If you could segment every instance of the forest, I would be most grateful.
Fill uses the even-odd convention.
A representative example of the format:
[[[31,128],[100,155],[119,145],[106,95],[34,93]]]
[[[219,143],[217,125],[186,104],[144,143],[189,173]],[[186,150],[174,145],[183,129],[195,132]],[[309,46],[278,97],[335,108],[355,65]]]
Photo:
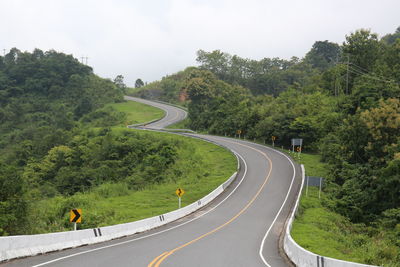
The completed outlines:
[[[137,133],[113,130],[110,126],[124,124],[127,116],[106,104],[123,101],[124,87],[120,77],[114,81],[103,79],[95,75],[90,67],[82,64],[72,56],[54,51],[42,51],[37,49],[30,53],[13,48],[4,57],[0,57],[0,220],[0,235],[31,234],[50,230],[59,231],[65,228],[51,229],[51,223],[57,224],[64,219],[70,208],[74,207],[68,197],[89,191],[103,184],[123,183],[124,190],[134,190],[162,181],[164,171],[172,165],[177,158],[176,151],[178,144],[162,138],[143,137]],[[43,215],[38,207],[46,199],[54,199],[46,208]],[[50,204],[57,206],[55,215]],[[46,225],[39,229],[38,225]]]
[[[272,135],[276,137],[275,144],[289,148],[291,138],[304,138],[304,151],[320,154],[329,167],[328,183],[325,190],[331,201],[324,204],[330,209],[346,217],[353,223],[363,225],[375,234],[381,233],[394,245],[400,248],[400,33],[400,26],[395,32],[381,37],[367,29],[357,30],[345,36],[345,41],[341,44],[324,41],[316,41],[304,57],[287,60],[278,58],[266,58],[259,60],[246,59],[217,50],[209,52],[201,50],[197,52],[198,67],[192,67],[173,75],[166,76],[161,80],[147,85],[132,93],[143,97],[161,99],[188,107],[189,117],[187,124],[191,129],[212,134],[234,136],[239,129],[246,138],[270,143]]]
[[[269,58],[258,60],[247,59],[217,50],[209,52],[201,50],[197,52],[198,67],[192,67],[135,89],[127,89],[120,75],[114,81],[96,76],[92,69],[71,56],[54,51],[23,52],[14,48],[0,59],[0,235],[29,234],[44,231],[35,227],[35,205],[45,199],[60,199],[89,192],[108,184],[122,185],[130,190],[137,190],[172,179],[162,173],[178,173],[179,156],[184,147],[183,143],[166,138],[143,137],[139,133],[113,130],[113,126],[126,123],[126,115],[108,104],[122,102],[125,92],[138,96],[166,101],[188,107],[189,116],[186,126],[196,131],[234,137],[238,130],[248,139],[269,142],[274,135],[276,145],[289,148],[291,138],[304,138],[304,152],[318,153],[329,168],[328,182],[324,190],[331,201],[321,203],[331,210],[346,217],[353,223],[365,227],[371,235],[383,235],[386,241],[400,249],[400,27],[393,33],[380,37],[369,30],[361,29],[347,35],[342,45],[327,41],[316,41],[304,57],[291,59]],[[65,206],[55,209],[54,221],[63,218],[68,211]]]

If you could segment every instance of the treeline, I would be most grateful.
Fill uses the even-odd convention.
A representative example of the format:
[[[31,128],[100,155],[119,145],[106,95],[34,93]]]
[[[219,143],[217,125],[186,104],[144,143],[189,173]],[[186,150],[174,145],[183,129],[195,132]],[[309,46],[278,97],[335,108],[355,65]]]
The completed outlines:
[[[0,235],[9,235],[35,233],[48,228],[37,226],[62,222],[70,208],[76,208],[71,201],[56,203],[58,199],[66,199],[74,194],[87,192],[101,185],[118,183],[127,190],[136,190],[151,184],[162,182],[165,177],[166,170],[176,161],[176,143],[168,140],[140,136],[136,133],[121,131],[107,127],[125,123],[126,115],[105,104],[123,101],[123,77],[118,77],[114,82],[94,75],[91,68],[80,63],[72,56],[54,51],[44,52],[38,49],[31,52],[22,52],[13,47],[4,57],[0,57]],[[51,218],[37,218],[37,207],[44,199],[52,199],[59,212]]]
[[[163,77],[160,81],[156,81],[143,86],[139,86],[134,89],[129,90],[128,93],[135,96],[148,99],[165,101],[166,102],[183,105],[186,105],[188,99],[187,92],[184,87],[185,82],[188,78],[192,71],[197,69],[193,67],[189,67],[184,70],[174,74]]]
[[[345,42],[339,45],[328,41],[317,41],[303,59],[294,58],[287,60],[266,58],[259,61],[245,59],[219,51],[207,52],[199,50],[197,59],[200,65],[198,69],[189,69],[185,71],[184,82],[169,92],[181,92],[173,96],[173,102],[178,100],[183,91],[188,97],[186,101],[189,111],[189,124],[192,129],[216,134],[234,136],[239,129],[246,138],[269,142],[272,135],[277,137],[276,144],[289,147],[291,138],[303,138],[305,151],[321,152],[324,161],[330,163],[331,169],[327,191],[336,204],[329,207],[346,216],[356,223],[363,223],[387,232],[393,242],[399,247],[400,227],[400,47],[400,27],[395,32],[380,38],[369,30],[358,30],[346,36]],[[170,82],[171,76],[163,79],[160,83]]]
[[[78,192],[84,192],[103,183],[116,183],[122,182],[130,189],[137,190],[147,185],[162,182],[164,174],[170,165],[174,163],[176,158],[176,144],[171,143],[164,140],[149,137],[145,138],[132,131],[113,131],[107,128],[90,130],[74,136],[71,140],[64,145],[54,146],[42,159],[29,162],[25,167],[22,176],[30,185],[29,195],[30,199],[40,199],[44,197],[53,197],[59,195],[72,195]]]
[[[32,198],[35,194],[39,197],[44,197],[52,195],[62,188],[53,180],[58,176],[55,168],[63,168],[66,163],[61,163],[67,154],[72,156],[70,149],[64,145],[73,140],[75,136],[82,132],[83,126],[80,119],[108,103],[122,100],[122,92],[116,87],[112,81],[102,79],[94,75],[91,68],[80,63],[72,56],[50,50],[46,52],[36,49],[31,53],[12,48],[4,57],[0,56],[0,229],[0,235],[16,234],[30,232],[27,228],[27,217],[30,209],[33,204]],[[64,173],[71,180],[80,178],[74,178],[74,173],[69,171]],[[59,182],[66,186],[74,181],[67,182],[66,178]],[[36,194],[36,190],[41,193]]]
[[[238,85],[251,84],[261,74],[256,72],[249,74],[241,71],[236,81],[232,72],[237,69],[235,58],[218,51],[207,53],[200,51],[198,57],[200,68],[211,72],[199,72],[185,83],[190,100],[188,107],[191,126],[195,129],[206,130],[219,134],[231,134],[240,129],[248,138],[267,139],[277,135],[278,143],[288,146],[291,138],[298,137],[303,138],[306,148],[322,153],[324,160],[332,165],[332,181],[336,190],[331,194],[338,200],[336,210],[357,222],[370,223],[389,216],[395,225],[400,223],[400,133],[400,27],[395,34],[379,39],[377,35],[367,30],[359,30],[347,36],[345,41],[341,46],[327,42],[316,42],[305,58],[287,66],[282,65],[277,68],[264,68],[265,74],[261,80],[268,81],[276,77],[276,70],[283,78],[275,78],[284,84],[283,89],[276,97],[261,95],[254,96],[260,92],[275,94],[278,87],[271,85],[250,88],[250,93]],[[266,60],[258,62],[244,60],[244,66],[257,65],[261,67]],[[216,78],[237,84],[236,86],[221,81]],[[297,76],[291,74],[298,69]],[[217,57],[229,60],[216,60]],[[294,79],[288,80],[288,75]]]

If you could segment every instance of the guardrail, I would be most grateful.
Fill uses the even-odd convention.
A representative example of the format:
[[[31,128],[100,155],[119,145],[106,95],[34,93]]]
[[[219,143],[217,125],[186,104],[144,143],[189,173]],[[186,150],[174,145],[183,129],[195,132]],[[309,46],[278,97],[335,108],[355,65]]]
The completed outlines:
[[[98,243],[150,230],[174,221],[186,216],[207,205],[227,188],[236,177],[239,170],[239,163],[238,166],[238,171],[233,174],[230,178],[210,193],[201,199],[189,205],[177,210],[149,218],[133,222],[98,228],[73,231],[33,235],[27,235],[0,237],[0,262],[16,258],[36,255],[54,251],[86,245]]]
[[[288,221],[286,226],[284,239],[283,243],[283,247],[285,252],[288,257],[296,266],[301,267],[370,267],[373,265],[368,265],[345,261],[319,255],[311,252],[303,248],[296,243],[291,236],[290,231],[291,233],[292,224],[297,213],[298,208],[301,195],[304,186],[305,176],[305,170],[304,165],[301,165],[302,173],[302,181],[299,193],[294,207]]]

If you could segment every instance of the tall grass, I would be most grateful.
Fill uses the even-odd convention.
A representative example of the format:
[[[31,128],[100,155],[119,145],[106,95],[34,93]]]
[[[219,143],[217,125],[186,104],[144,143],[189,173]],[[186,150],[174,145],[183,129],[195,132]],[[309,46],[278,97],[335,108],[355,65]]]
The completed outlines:
[[[141,103],[133,101],[125,101],[127,102],[109,104],[107,105],[115,109],[120,112],[124,112],[126,115],[126,119],[125,124],[135,124],[148,122],[153,120],[162,118],[165,113],[163,110]]]
[[[32,223],[32,233],[41,233],[71,230],[73,225],[68,222],[70,209],[81,208],[83,213],[82,218],[82,224],[78,225],[79,229],[103,226],[129,222],[165,213],[178,208],[178,201],[175,191],[178,187],[182,188],[186,191],[182,198],[182,207],[198,200],[213,190],[232,175],[236,169],[236,157],[225,149],[210,143],[191,138],[163,133],[137,131],[143,138],[154,137],[161,138],[166,142],[179,143],[177,160],[172,168],[168,169],[165,174],[166,182],[158,184],[153,184],[140,190],[129,190],[125,183],[105,183],[84,193],[78,193],[72,196],[59,196],[36,202],[29,219]],[[113,128],[113,132],[120,133],[131,130],[119,128]]]
[[[300,246],[317,254],[342,260],[374,265],[400,267],[400,249],[391,242],[389,238],[393,238],[392,233],[387,232],[383,229],[379,229],[374,227],[369,227],[363,224],[354,224],[344,217],[334,211],[335,200],[330,198],[326,193],[322,192],[320,200],[318,197],[318,187],[309,187],[308,197],[303,193],[300,202],[299,213],[294,222],[291,233],[293,238]],[[305,165],[306,175],[328,177],[328,166],[320,161],[320,156],[315,154],[302,153],[299,160],[297,152],[293,157],[299,162]]]

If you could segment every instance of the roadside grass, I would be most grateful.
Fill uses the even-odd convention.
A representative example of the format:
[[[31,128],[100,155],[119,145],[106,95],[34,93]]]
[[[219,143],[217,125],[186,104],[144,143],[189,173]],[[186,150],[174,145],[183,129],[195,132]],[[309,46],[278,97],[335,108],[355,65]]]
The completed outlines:
[[[342,260],[382,266],[400,266],[400,263],[395,260],[400,253],[399,249],[388,241],[384,233],[379,233],[379,229],[368,227],[362,224],[353,224],[346,218],[326,208],[324,204],[330,201],[324,193],[321,194],[321,199],[318,198],[318,188],[310,186],[307,198],[304,193],[300,203],[299,214],[294,221],[291,234],[293,238],[300,246],[317,254]]]
[[[79,229],[89,228],[130,222],[165,213],[178,208],[178,199],[174,191],[179,187],[184,189],[185,193],[182,197],[182,207],[194,202],[206,195],[230,177],[236,170],[237,163],[236,158],[230,151],[218,146],[204,141],[191,138],[163,133],[146,131],[137,131],[144,138],[150,135],[162,138],[166,141],[179,142],[178,151],[178,159],[175,163],[173,168],[166,173],[166,182],[149,186],[139,191],[129,190],[124,183],[111,183],[103,184],[85,193],[79,193],[69,197],[61,196],[39,201],[36,205],[33,215],[37,218],[32,221],[40,222],[34,228],[36,233],[41,233],[70,230],[72,226],[68,221],[70,208],[80,208],[84,211],[82,224],[78,225]],[[120,128],[113,128],[112,131],[116,133],[131,130]]]
[[[391,244],[387,238],[387,233],[376,228],[369,227],[363,224],[355,224],[351,222],[346,218],[328,208],[334,206],[334,200],[330,199],[326,193],[321,192],[321,199],[318,198],[318,187],[309,187],[308,192],[308,196],[305,196],[305,187],[300,202],[299,212],[294,221],[291,233],[294,240],[302,247],[317,254],[347,261],[384,266],[400,266],[400,263],[395,260],[400,253],[399,248]],[[314,154],[302,153],[299,160],[297,153],[291,153],[292,157],[305,166],[306,176],[315,176],[328,177],[328,171],[327,164],[320,161],[320,155]]]
[[[308,176],[317,176],[326,178],[329,174],[328,165],[325,163],[321,162],[321,156],[317,154],[305,153],[300,153],[294,152],[296,153],[290,153],[290,154],[294,160],[295,159],[299,164],[303,164],[305,168],[306,174]]]
[[[133,101],[125,101],[127,102],[115,103],[106,105],[109,106],[120,112],[126,113],[126,120],[125,124],[131,125],[132,124],[136,124],[148,122],[153,120],[162,118],[166,114],[163,110],[144,104]]]

